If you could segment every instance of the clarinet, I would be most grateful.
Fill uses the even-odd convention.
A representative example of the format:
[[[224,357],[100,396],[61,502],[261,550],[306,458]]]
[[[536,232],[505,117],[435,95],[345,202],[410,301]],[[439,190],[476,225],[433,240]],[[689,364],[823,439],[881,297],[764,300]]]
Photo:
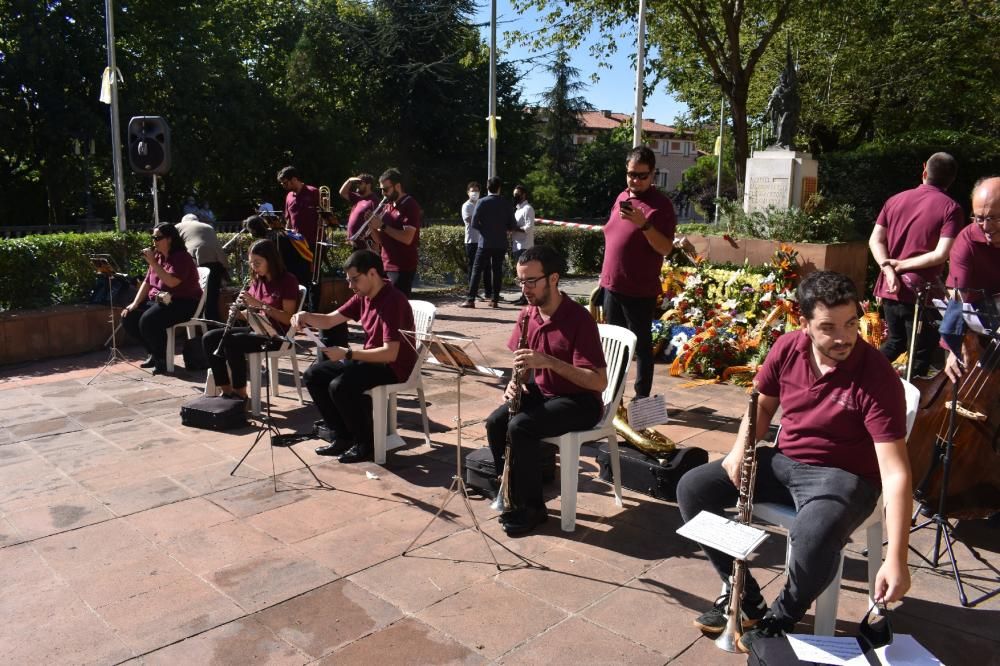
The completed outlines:
[[[247,290],[252,276],[252,272],[247,275],[243,286],[229,309],[228,317],[217,347],[213,355],[220,358],[224,357],[222,349],[229,334],[238,317],[239,313],[246,310],[247,306],[241,299],[243,292]]]
[[[508,426],[505,446],[504,465],[500,479],[500,491],[494,509],[502,511],[509,511],[515,508],[510,485],[510,477],[512,450],[512,444]],[[512,378],[515,384],[513,394],[508,404],[508,423],[520,412],[523,389],[523,371],[515,367]],[[528,338],[529,308],[525,308],[519,323],[520,335],[517,349],[524,349],[528,347]]]

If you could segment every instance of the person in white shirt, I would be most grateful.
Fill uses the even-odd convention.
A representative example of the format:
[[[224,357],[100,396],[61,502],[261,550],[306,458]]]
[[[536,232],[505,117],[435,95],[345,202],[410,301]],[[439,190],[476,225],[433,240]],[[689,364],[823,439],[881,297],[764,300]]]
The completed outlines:
[[[515,218],[518,229],[511,234],[512,240],[512,250],[511,254],[514,265],[516,266],[520,255],[526,250],[534,246],[535,211],[529,202],[529,191],[524,185],[518,184],[513,191],[513,198],[515,205]],[[519,299],[512,302],[518,305],[528,305],[525,297],[522,293]]]
[[[467,261],[467,269],[470,281],[480,238],[480,232],[472,227],[472,220],[479,198],[481,188],[478,182],[472,181],[467,184],[468,200],[462,204],[462,217],[465,230],[465,246]],[[491,275],[488,271],[484,272],[483,281],[484,294],[480,300],[488,300],[486,296],[492,292],[492,282]]]

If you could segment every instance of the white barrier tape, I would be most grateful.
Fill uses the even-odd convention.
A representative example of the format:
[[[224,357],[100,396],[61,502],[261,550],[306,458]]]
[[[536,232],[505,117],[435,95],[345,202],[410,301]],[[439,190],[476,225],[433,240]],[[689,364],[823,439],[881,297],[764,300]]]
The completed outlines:
[[[603,225],[595,225],[579,223],[536,218],[535,223],[576,228],[599,231],[603,231]]]

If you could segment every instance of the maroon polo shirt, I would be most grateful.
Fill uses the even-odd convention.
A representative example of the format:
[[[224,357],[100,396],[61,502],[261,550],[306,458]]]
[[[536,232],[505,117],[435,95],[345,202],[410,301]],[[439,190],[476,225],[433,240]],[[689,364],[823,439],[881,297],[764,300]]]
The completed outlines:
[[[319,190],[311,185],[304,184],[298,193],[289,190],[286,195],[285,206],[285,217],[288,228],[301,234],[311,249],[315,249],[318,221]]]
[[[416,271],[418,266],[418,258],[419,238],[422,214],[420,206],[412,196],[405,194],[400,200],[390,207],[383,217],[383,221],[386,226],[402,230],[404,226],[410,226],[416,228],[416,233],[411,244],[407,245],[385,234],[381,235],[381,253],[385,270],[395,272],[405,272]]]
[[[662,292],[660,274],[664,257],[651,246],[642,231],[628,220],[621,218],[619,211],[621,202],[630,198],[634,208],[641,211],[656,230],[672,239],[676,229],[676,218],[672,202],[655,187],[651,187],[636,197],[627,189],[618,196],[613,205],[610,216],[603,230],[605,237],[604,257],[600,279],[600,286],[622,295],[634,297],[655,297]]]
[[[169,292],[172,298],[177,298],[199,300],[202,294],[197,267],[192,256],[182,249],[170,253],[167,257],[156,255],[156,261],[163,267],[165,271],[181,280],[180,284],[172,288],[165,285],[153,270],[151,266],[147,268],[146,280],[150,286],[148,297],[151,301],[161,291]]]
[[[604,369],[606,364],[597,324],[586,309],[562,292],[562,301],[551,317],[546,320],[542,317],[537,307],[529,306],[522,311],[508,341],[508,348],[512,351],[517,349],[520,336],[519,327],[521,317],[529,316],[528,333],[528,347],[532,350],[547,354],[577,367],[592,369]],[[534,379],[542,394],[547,397],[585,393],[589,392],[600,399],[600,393],[587,391],[551,370],[541,369],[535,371]]]
[[[360,323],[365,333],[364,349],[379,348],[388,342],[399,341],[399,350],[396,360],[389,364],[399,382],[403,382],[408,378],[416,362],[416,352],[410,341],[405,340],[400,330],[415,331],[414,317],[408,299],[387,280],[378,294],[372,299],[355,294],[342,306],[338,309],[339,313],[349,319]]]
[[[954,288],[976,290],[981,289],[991,295],[1000,293],[1000,248],[989,244],[982,229],[976,224],[970,224],[959,233],[951,249],[947,287]],[[963,299],[972,302],[982,299],[982,294],[975,292],[963,292]]]
[[[299,281],[290,271],[285,271],[280,277],[272,281],[261,279],[253,280],[248,290],[249,295],[267,305],[277,309],[283,309],[283,300],[294,300],[297,306],[299,298]],[[269,319],[279,332],[283,334],[287,332],[288,326],[268,315]]]
[[[349,238],[355,234],[374,209],[376,204],[375,198],[371,195],[364,197],[355,192],[351,192],[349,196],[352,208],[349,214],[347,226],[347,234]]]
[[[940,238],[956,238],[965,223],[963,210],[945,191],[932,185],[922,184],[916,188],[896,194],[885,203],[875,223],[886,228],[886,241],[888,256],[893,259],[906,259],[932,251],[937,245]],[[875,296],[907,303],[915,303],[915,294],[909,289],[901,289],[895,295],[886,290],[884,274],[880,272],[875,283],[874,292]],[[941,278],[944,264],[908,272],[927,282],[934,282]]]
[[[770,350],[755,379],[760,394],[779,398],[782,411],[778,449],[789,458],[805,464],[839,468],[860,476],[880,487],[882,483],[873,442],[887,442],[906,437],[906,411],[904,391],[898,376],[883,354],[859,338],[849,357],[830,372],[817,378],[810,361],[811,341],[804,331],[799,330],[782,335]]]

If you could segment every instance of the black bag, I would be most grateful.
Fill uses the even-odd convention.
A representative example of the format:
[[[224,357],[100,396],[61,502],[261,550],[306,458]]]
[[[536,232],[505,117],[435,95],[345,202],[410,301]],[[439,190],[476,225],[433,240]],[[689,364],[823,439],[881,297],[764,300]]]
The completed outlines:
[[[495,499],[498,491],[498,473],[495,467],[493,456],[490,448],[487,446],[471,451],[464,460],[465,474],[465,482],[468,487],[491,499]],[[551,482],[555,477],[555,461],[557,446],[543,441],[541,454],[543,482]]]
[[[626,488],[660,499],[671,501],[676,500],[676,486],[685,472],[708,462],[708,451],[697,447],[680,447],[661,458],[654,458],[632,448],[619,444],[620,462],[622,478],[621,485]],[[596,457],[600,470],[599,478],[609,483],[613,482],[609,449],[606,443],[600,445]]]
[[[183,347],[183,357],[185,370],[189,371],[204,370],[209,368],[208,359],[203,344],[203,338],[201,335],[185,340]]]
[[[247,426],[248,422],[244,400],[222,397],[206,396],[202,395],[181,406],[180,413],[182,424],[190,427],[221,431],[241,428]]]

